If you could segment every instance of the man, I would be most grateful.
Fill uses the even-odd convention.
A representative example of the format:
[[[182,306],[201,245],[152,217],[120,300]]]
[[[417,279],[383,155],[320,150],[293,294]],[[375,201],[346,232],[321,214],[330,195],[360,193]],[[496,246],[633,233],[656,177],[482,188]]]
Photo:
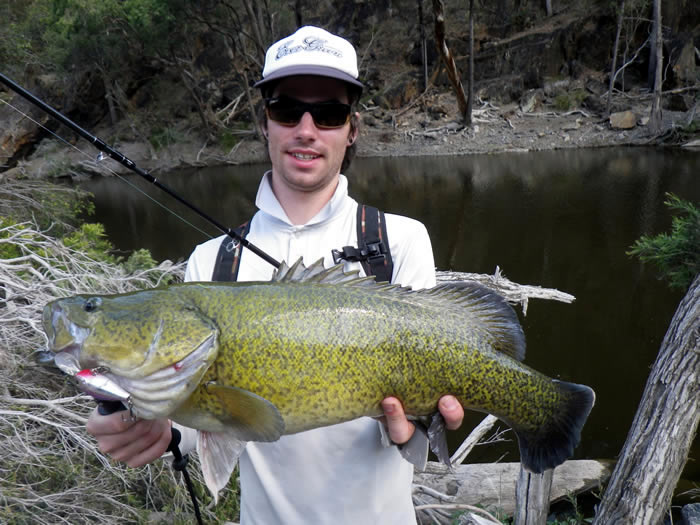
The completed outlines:
[[[262,80],[256,84],[266,101],[264,126],[272,168],[263,177],[256,200],[259,211],[251,221],[248,239],[276,259],[292,263],[302,256],[307,265],[322,257],[327,267],[333,264],[331,250],[357,243],[356,224],[357,203],[347,195],[347,180],[340,172],[348,150],[358,138],[358,114],[351,109],[361,93],[355,49],[349,42],[318,28],[308,26],[272,45],[267,52]],[[330,523],[415,523],[411,494],[413,466],[401,457],[398,447],[382,445],[380,424],[368,417],[284,437],[273,443],[248,443],[240,459],[242,525],[282,523],[317,524]],[[88,431],[98,439],[100,450],[133,467],[151,462],[164,453],[170,441],[170,422],[166,420],[150,421],[122,421],[121,413],[103,417],[94,412],[88,423]],[[386,223],[394,267],[392,281],[417,289],[435,285],[434,261],[426,227],[412,219],[386,214]],[[185,280],[211,280],[222,237],[197,246],[188,263]],[[416,429],[406,418],[399,399],[389,397],[382,402],[389,437],[396,444],[407,444]],[[237,280],[270,280],[274,268],[251,252],[242,251]],[[443,396],[438,405],[449,429],[459,427],[464,413],[454,396]],[[191,440],[193,431],[184,428],[183,443]],[[346,263],[346,269],[360,268],[359,263]]]

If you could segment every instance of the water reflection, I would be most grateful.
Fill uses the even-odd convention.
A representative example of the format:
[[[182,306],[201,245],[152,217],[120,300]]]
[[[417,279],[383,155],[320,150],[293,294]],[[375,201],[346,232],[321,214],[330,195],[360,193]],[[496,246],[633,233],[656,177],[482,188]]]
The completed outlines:
[[[577,453],[578,457],[615,457],[622,446],[652,364],[680,297],[656,279],[653,267],[646,267],[624,254],[638,236],[668,230],[671,218],[663,203],[666,191],[700,203],[700,153],[645,149],[601,149],[453,157],[357,159],[349,172],[351,194],[359,200],[391,212],[412,216],[424,222],[430,232],[438,268],[491,274],[498,264],[513,281],[558,288],[578,297],[573,305],[533,301],[523,322],[528,344],[527,363],[554,377],[589,384],[596,390],[598,399]],[[157,258],[183,259],[205,237],[115,179],[100,179],[83,184],[95,194],[98,217],[116,246],[126,251],[147,246]],[[226,225],[236,226],[253,215],[256,189],[265,165],[188,170],[160,177]],[[217,232],[153,188],[148,191],[212,235]],[[699,481],[700,468],[692,463],[686,474]],[[509,461],[518,459],[514,447],[503,447]],[[147,184],[130,179],[145,189]],[[693,456],[700,455],[697,444]]]

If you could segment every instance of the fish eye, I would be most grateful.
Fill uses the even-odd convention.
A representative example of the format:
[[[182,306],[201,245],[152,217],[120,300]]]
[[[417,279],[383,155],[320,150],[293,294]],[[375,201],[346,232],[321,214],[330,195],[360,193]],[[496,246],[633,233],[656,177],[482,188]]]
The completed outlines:
[[[88,299],[87,299],[84,305],[84,311],[88,312],[92,312],[98,309],[102,302],[101,298],[97,297],[92,297]]]

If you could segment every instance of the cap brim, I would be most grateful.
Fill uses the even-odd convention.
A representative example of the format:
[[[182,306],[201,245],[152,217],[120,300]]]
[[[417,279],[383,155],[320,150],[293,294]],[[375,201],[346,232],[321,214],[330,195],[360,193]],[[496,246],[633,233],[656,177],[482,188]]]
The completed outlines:
[[[290,76],[305,75],[320,76],[338,79],[353,85],[362,89],[364,88],[363,84],[350,75],[337,69],[322,66],[301,65],[282,68],[270,74],[266,77],[254,84],[254,86],[259,88],[271,81]]]

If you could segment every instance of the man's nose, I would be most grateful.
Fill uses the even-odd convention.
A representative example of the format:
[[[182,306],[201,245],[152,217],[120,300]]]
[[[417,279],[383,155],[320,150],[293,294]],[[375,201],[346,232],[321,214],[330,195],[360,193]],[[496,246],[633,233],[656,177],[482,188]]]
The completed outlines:
[[[305,112],[302,116],[297,126],[298,133],[306,135],[311,134],[316,134],[318,130],[313,120],[312,116],[309,112]]]

